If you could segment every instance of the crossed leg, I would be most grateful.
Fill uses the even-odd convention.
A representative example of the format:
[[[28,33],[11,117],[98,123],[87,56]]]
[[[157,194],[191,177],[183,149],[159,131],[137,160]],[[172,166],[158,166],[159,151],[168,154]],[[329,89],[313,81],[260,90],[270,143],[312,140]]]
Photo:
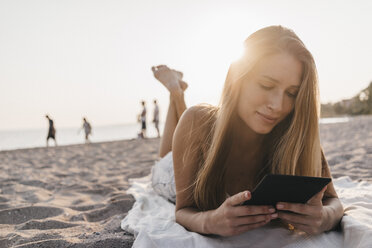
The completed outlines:
[[[160,142],[159,156],[162,158],[163,157],[172,150],[172,145],[173,135],[176,128],[178,122],[181,116],[186,109],[186,104],[184,98],[184,92],[188,85],[182,79],[183,74],[180,72],[171,69],[164,65],[159,65],[161,66],[152,67],[152,70],[156,79],[160,81],[168,90],[170,92],[170,96],[169,105],[164,128],[163,135]]]

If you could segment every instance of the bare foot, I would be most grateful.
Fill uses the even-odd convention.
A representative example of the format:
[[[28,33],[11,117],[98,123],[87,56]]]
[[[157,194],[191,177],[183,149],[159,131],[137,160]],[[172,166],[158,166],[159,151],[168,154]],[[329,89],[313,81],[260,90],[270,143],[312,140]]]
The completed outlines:
[[[183,76],[183,73],[179,71],[172,69],[172,70],[176,75],[179,81],[180,86],[183,91],[185,91],[187,89],[188,85],[185,81],[182,80]]]
[[[172,72],[174,72],[179,80],[182,80],[183,76],[183,73],[179,71],[172,69],[171,68]]]
[[[183,76],[182,72],[179,72],[175,70],[173,70],[164,65],[158,65],[160,66],[153,67],[151,68],[154,74],[155,78],[161,82],[170,92],[184,91],[187,87],[187,83],[186,83],[182,81],[181,80]]]
[[[185,91],[187,89],[188,85],[187,83],[181,80],[180,79],[179,83],[182,90],[183,91]]]

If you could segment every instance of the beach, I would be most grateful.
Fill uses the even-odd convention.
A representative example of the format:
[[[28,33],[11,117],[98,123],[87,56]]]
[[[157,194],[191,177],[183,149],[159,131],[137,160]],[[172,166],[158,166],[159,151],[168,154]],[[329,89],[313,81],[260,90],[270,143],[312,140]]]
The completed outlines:
[[[109,142],[41,148],[24,149],[0,152],[0,247],[131,247],[134,240],[132,235],[121,230],[120,223],[134,203],[134,198],[125,192],[130,186],[129,179],[146,176],[150,173],[151,167],[158,158],[159,139],[153,139],[136,140],[138,139]],[[320,125],[321,143],[332,172],[334,178],[347,176],[356,181],[363,180],[372,183],[372,116],[351,117],[348,122],[325,124]]]

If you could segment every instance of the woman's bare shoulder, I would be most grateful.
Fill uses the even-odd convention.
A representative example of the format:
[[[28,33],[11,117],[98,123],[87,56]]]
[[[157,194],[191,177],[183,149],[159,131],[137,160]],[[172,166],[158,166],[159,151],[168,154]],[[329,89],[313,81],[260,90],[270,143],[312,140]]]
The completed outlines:
[[[208,135],[213,128],[215,121],[218,108],[214,106],[205,104],[200,104],[189,108],[185,111],[181,117],[176,129],[175,136],[177,140],[182,140],[182,146],[195,145],[200,142],[205,141]]]
[[[205,121],[210,121],[214,122],[215,117],[218,109],[218,107],[212,105],[206,104],[199,104],[189,108],[185,111],[181,117],[181,120],[185,119],[188,121],[192,121],[199,124],[205,123]]]

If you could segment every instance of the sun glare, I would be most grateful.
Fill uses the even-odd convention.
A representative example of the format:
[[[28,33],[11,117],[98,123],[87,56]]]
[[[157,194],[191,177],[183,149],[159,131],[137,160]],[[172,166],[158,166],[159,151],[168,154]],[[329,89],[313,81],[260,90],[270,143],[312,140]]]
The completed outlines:
[[[233,46],[232,44],[229,51],[230,55],[230,61],[233,62],[234,62],[238,60],[243,56],[244,48],[240,40],[240,44],[239,42],[235,42]],[[238,44],[240,45],[235,45]]]

